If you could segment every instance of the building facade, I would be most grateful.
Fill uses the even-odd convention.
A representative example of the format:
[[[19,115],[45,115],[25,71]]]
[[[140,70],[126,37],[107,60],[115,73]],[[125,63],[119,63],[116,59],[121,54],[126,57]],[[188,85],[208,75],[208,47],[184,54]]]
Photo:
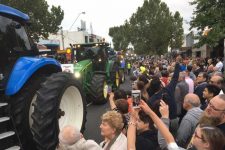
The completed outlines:
[[[60,42],[60,49],[62,50],[67,48],[70,47],[70,44],[79,44],[95,42],[100,42],[104,39],[100,36],[98,36],[94,34],[90,34],[86,31],[74,31],[62,30],[55,34],[50,34],[48,39],[51,40],[56,40]]]

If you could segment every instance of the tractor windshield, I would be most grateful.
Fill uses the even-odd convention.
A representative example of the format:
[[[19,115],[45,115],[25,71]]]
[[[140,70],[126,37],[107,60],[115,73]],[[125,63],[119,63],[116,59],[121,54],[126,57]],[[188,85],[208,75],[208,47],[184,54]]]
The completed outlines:
[[[3,16],[0,15],[0,46],[1,56],[3,51],[6,53],[10,52],[11,53],[23,51],[27,51],[31,50],[31,47],[28,36],[27,35],[24,26],[22,25],[18,22],[10,18]]]
[[[27,35],[24,26],[17,21],[14,20],[10,18],[0,14],[0,75],[10,74],[9,73],[11,69],[12,69],[13,65],[16,61],[16,60],[22,56],[28,55],[27,53],[33,52],[31,51],[31,47],[28,36]],[[7,76],[6,76],[3,81],[0,82],[0,89],[6,81],[7,80]]]
[[[86,59],[93,59],[94,57],[97,53],[95,49],[90,47],[81,47],[83,48],[75,49],[75,53],[76,59],[78,62]]]

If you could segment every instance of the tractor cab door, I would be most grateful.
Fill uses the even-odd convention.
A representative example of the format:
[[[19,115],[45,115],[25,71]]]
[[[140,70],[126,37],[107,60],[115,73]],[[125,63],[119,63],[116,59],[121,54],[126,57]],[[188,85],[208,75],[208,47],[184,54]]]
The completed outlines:
[[[0,89],[2,89],[5,85],[11,71],[16,61],[19,57],[25,56],[34,55],[34,53],[31,53],[32,47],[30,43],[30,39],[29,39],[25,29],[24,25],[17,21],[5,16],[0,14],[0,77],[1,75],[0,82]]]

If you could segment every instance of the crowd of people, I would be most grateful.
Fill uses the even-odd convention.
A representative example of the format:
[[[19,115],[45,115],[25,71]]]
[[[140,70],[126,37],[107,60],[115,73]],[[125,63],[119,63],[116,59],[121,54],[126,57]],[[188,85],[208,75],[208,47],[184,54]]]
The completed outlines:
[[[61,130],[59,136],[59,150],[167,150],[180,150],[184,149],[193,150],[225,150],[225,144],[225,85],[223,71],[223,64],[222,59],[183,58],[178,56],[174,59],[152,58],[143,59],[129,64],[128,71],[132,86],[132,90],[140,90],[141,94],[141,100],[138,108],[134,108],[131,93],[122,89],[109,93],[109,98],[110,110],[102,115],[101,120],[100,131],[104,141],[99,144],[92,140],[86,140],[80,132],[74,127],[68,125]]]

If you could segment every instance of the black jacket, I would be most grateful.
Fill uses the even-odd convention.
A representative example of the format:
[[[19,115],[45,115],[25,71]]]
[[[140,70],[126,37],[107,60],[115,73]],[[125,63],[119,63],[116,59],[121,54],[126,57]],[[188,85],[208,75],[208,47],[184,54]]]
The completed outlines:
[[[165,100],[166,102],[169,106],[169,115],[170,119],[175,119],[177,116],[177,108],[174,95],[176,86],[178,82],[179,75],[180,69],[180,65],[177,63],[175,67],[175,70],[172,78],[170,82],[166,87],[161,89],[158,93],[152,95],[148,101],[147,100],[147,104],[151,107],[155,104],[156,101],[162,99],[162,95],[165,94],[166,94],[166,100]]]
[[[145,131],[141,133],[138,136],[137,134],[136,141],[136,150],[157,150],[159,147],[157,137],[157,130],[147,130],[149,131]]]
[[[201,103],[203,106],[205,103],[205,99],[203,97],[203,92],[205,88],[208,84],[207,82],[202,82],[204,83],[199,83],[201,84],[197,85],[194,91],[195,94],[199,96]]]

